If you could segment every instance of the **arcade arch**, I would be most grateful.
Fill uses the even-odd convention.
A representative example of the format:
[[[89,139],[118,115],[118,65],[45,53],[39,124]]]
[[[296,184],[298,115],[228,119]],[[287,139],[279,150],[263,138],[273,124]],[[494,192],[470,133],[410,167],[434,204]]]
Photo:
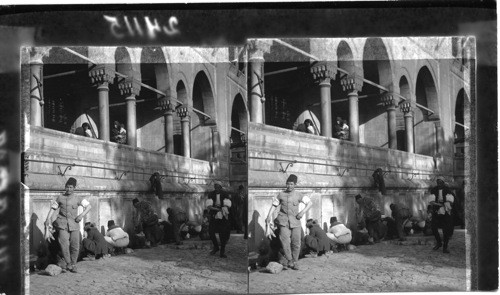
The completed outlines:
[[[436,123],[439,119],[438,98],[436,87],[432,75],[427,66],[423,66],[419,71],[417,77],[415,91],[416,99],[416,103],[433,111],[433,114],[422,108],[414,108],[414,124],[415,138],[420,139],[415,142],[415,153],[431,156],[435,155],[437,147],[436,130]]]
[[[97,112],[88,110],[90,107],[97,104],[97,100],[95,96],[95,90],[89,82],[88,71],[89,67],[86,61],[66,51],[59,47],[52,47],[43,59],[43,66],[40,74],[41,80],[44,103],[41,108],[42,126],[47,128],[65,132],[73,132],[85,122],[90,123],[92,131],[97,138],[99,135],[97,123],[99,117]],[[84,56],[88,56],[88,49],[85,47],[74,47],[70,48]]]
[[[235,97],[233,101],[232,109],[231,114],[231,147],[245,146],[247,141],[248,119],[248,111],[245,103],[241,94],[238,93]]]
[[[386,109],[379,106],[382,91],[377,87],[364,82],[361,98],[365,98],[359,104],[360,128],[360,142],[375,146],[389,147],[389,139],[387,119],[385,115]],[[391,65],[386,46],[380,38],[368,38],[365,43],[363,51],[363,77],[366,79],[390,89],[393,86]]]
[[[211,160],[215,148],[214,143],[218,142],[218,134],[216,127],[215,103],[212,88],[208,78],[204,71],[199,71],[194,80],[192,91],[192,102],[193,108],[202,112],[210,116],[210,119],[198,112],[191,110],[191,141],[199,143],[195,146],[191,146],[192,157],[197,159],[206,160]],[[212,154],[210,151],[209,146],[212,146]]]

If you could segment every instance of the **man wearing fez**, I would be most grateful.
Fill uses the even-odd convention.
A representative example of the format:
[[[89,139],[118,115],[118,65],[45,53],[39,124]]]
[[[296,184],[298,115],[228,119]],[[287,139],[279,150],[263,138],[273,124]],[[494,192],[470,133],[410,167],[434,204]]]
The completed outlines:
[[[295,270],[298,270],[297,262],[298,262],[301,246],[301,225],[300,220],[308,209],[309,210],[313,204],[308,196],[304,196],[300,193],[294,190],[297,182],[297,175],[291,174],[286,181],[286,189],[278,194],[278,196],[273,198],[272,205],[275,208],[270,213],[267,219],[268,224],[272,222],[272,218],[278,210],[279,211],[275,221],[279,227],[279,236],[288,264],[287,266]],[[300,201],[306,205],[304,209],[299,212],[299,205]]]
[[[363,197],[359,194],[355,196],[356,203],[360,206],[358,207],[362,210],[362,214],[369,236],[369,243],[371,244],[378,243],[383,236],[380,231],[381,217],[381,213],[373,199],[369,197]]]
[[[146,247],[156,247],[159,241],[158,232],[159,225],[158,216],[152,206],[150,202],[144,200],[140,202],[138,198],[134,198],[132,202],[134,207],[137,211],[138,215],[134,223],[136,229],[143,231],[146,239]]]
[[[230,227],[229,210],[231,206],[231,201],[228,194],[222,190],[222,186],[218,181],[214,185],[215,190],[209,193],[206,203],[207,208],[209,211],[210,218],[209,223],[209,234],[213,244],[213,248],[210,254],[215,255],[220,250],[220,258],[226,258],[225,249],[226,244],[230,237]],[[215,232],[219,233],[220,243],[220,249]]]
[[[91,207],[90,203],[86,200],[73,194],[77,183],[77,179],[70,177],[66,183],[65,188],[65,193],[59,196],[54,200],[51,201],[51,206],[44,226],[50,231],[52,227],[51,220],[55,211],[58,210],[58,214],[54,224],[58,234],[58,239],[66,265],[66,269],[72,272],[77,272],[76,265],[80,248],[80,235],[78,223],[82,220],[85,215],[90,211]],[[78,214],[78,206],[82,206],[85,210],[80,214]]]
[[[436,244],[433,250],[437,250],[443,245],[443,253],[450,253],[448,249],[448,242],[453,233],[454,228],[452,214],[452,206],[454,202],[454,196],[450,189],[446,186],[444,180],[441,178],[437,178],[437,186],[431,189],[431,194],[434,195],[433,200],[429,202],[432,207],[432,212],[431,228],[436,240]],[[443,242],[438,230],[438,227],[442,227],[443,231]]]
[[[182,209],[174,207],[171,207],[166,209],[166,210],[168,214],[168,220],[170,224],[172,231],[174,240],[176,245],[182,245],[181,236],[181,226],[189,221],[188,216]]]

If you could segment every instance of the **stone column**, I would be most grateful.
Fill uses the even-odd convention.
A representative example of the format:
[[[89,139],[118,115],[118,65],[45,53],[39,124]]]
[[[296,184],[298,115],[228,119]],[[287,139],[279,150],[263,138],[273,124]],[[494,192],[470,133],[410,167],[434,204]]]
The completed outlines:
[[[443,154],[444,146],[444,133],[443,128],[440,121],[436,121],[435,123],[436,143],[436,153],[437,155],[441,155]]]
[[[414,138],[413,119],[413,115],[412,106],[411,102],[406,101],[399,105],[404,114],[405,127],[406,139],[406,151],[410,153],[414,153]]]
[[[218,150],[219,149],[218,140],[219,133],[217,129],[217,126],[213,126],[211,129],[212,133],[212,157],[213,161],[215,161],[217,160]]]
[[[397,141],[396,118],[396,108],[399,102],[399,98],[393,92],[387,92],[381,95],[381,100],[383,104],[386,108],[387,114],[388,133],[389,149],[397,149]]]
[[[166,98],[161,98],[158,103],[159,106],[163,112],[165,124],[164,122],[165,152],[172,154],[174,153],[174,140],[173,119],[173,115],[175,108],[170,99]]]
[[[337,71],[336,67],[331,63],[319,63],[311,68],[311,72],[313,76],[313,78],[319,82],[321,99],[321,135],[330,138],[332,137],[332,123],[331,100],[331,85],[330,83],[331,79],[334,79]]]
[[[137,133],[136,102],[136,96],[139,95],[141,87],[139,83],[133,79],[127,78],[118,85],[121,95],[124,95],[125,97],[127,108],[127,143],[133,147],[137,147]]]
[[[42,109],[44,104],[43,97],[42,81],[42,77],[41,73],[43,65],[43,57],[48,55],[50,48],[44,47],[40,48],[31,48],[29,52],[30,54],[30,125],[35,126],[42,126]]]
[[[98,108],[99,106],[99,131],[100,139],[106,141],[110,141],[110,128],[109,105],[109,84],[113,82],[115,73],[111,66],[105,65],[99,65],[92,69],[89,73],[91,83],[97,86],[99,101]]]
[[[361,77],[355,74],[350,74],[341,79],[341,83],[344,92],[346,90],[349,103],[349,123],[350,137],[350,141],[354,142],[359,143],[359,121],[358,94],[361,90],[363,85],[363,81]]]
[[[182,151],[183,151],[182,155],[185,157],[189,158],[190,156],[190,119],[188,109],[185,107],[181,107],[177,109],[177,113],[181,120],[182,143]]]
[[[263,104],[265,103],[264,88],[264,53],[268,53],[272,44],[272,41],[262,40],[252,40],[249,44],[249,61],[251,69],[250,78],[251,76],[250,87],[251,117],[251,122],[263,123],[264,114],[263,111]]]

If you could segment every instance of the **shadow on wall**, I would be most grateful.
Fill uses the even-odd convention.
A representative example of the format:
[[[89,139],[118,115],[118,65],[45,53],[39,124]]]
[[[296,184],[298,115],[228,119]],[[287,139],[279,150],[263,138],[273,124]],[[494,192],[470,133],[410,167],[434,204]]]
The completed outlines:
[[[38,214],[32,213],[29,226],[29,231],[30,249],[29,254],[32,255],[32,254],[37,255],[40,246],[43,246],[43,243],[45,243],[44,238],[44,234],[39,228],[37,225],[37,221],[39,220]],[[43,224],[44,220],[42,220]]]
[[[260,213],[256,210],[254,210],[252,215],[252,219],[249,224],[249,228],[248,231],[252,233],[253,233],[253,244],[258,247],[262,241],[265,237],[265,229],[263,229],[259,223],[259,218],[261,217]],[[259,241],[255,239],[260,239]]]

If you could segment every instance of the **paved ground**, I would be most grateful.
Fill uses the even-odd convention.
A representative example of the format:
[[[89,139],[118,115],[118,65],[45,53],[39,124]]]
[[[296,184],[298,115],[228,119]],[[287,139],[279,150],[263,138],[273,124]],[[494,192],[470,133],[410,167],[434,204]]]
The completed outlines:
[[[171,245],[161,245],[155,248],[136,250],[133,254],[115,256],[105,260],[87,261],[78,262],[78,274],[67,272],[54,277],[34,273],[30,275],[30,294],[167,294],[196,293],[201,294],[214,293],[218,294],[223,293],[248,293],[248,284],[246,240],[240,235],[232,235],[227,248],[228,259],[222,259],[217,256],[209,256],[211,241],[199,241],[195,242],[185,241],[184,245],[178,247]]]
[[[432,251],[434,241],[433,237],[412,236],[403,246],[394,241],[384,242],[369,246],[360,246],[356,249],[346,252],[334,253],[328,257],[304,258],[299,261],[300,270],[285,270],[277,274],[272,274],[254,271],[249,276],[249,293],[311,293],[364,292],[445,291],[466,291],[465,230],[456,230],[450,244],[450,254],[444,254],[440,251]]]

